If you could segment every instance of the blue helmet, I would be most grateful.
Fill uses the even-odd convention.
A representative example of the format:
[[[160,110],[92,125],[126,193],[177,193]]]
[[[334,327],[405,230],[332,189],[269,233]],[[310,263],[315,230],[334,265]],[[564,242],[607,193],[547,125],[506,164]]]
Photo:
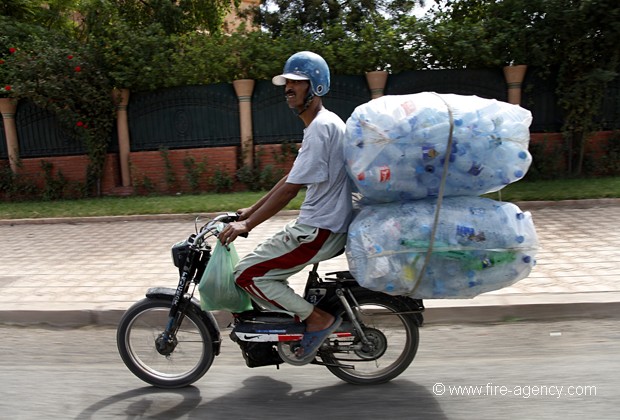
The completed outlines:
[[[329,68],[325,60],[318,54],[308,51],[304,51],[293,54],[286,62],[283,70],[283,74],[273,77],[272,81],[274,85],[281,86],[285,85],[287,79],[294,80],[309,80],[312,93],[317,96],[322,96],[328,93],[330,86],[330,75]]]

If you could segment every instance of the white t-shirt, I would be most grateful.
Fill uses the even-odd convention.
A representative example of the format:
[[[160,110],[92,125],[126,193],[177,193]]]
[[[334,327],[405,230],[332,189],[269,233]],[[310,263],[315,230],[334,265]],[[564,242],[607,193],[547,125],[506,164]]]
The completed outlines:
[[[301,147],[287,179],[287,183],[307,185],[306,198],[302,204],[298,219],[298,223],[329,230],[335,233],[345,233],[351,220],[352,206],[351,184],[345,166],[343,147],[345,129],[346,125],[336,114],[323,108],[319,112],[309,126],[305,128]]]

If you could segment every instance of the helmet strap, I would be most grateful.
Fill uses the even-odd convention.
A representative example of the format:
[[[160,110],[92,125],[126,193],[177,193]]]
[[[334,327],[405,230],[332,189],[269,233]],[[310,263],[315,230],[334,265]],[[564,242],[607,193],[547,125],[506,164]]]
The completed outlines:
[[[308,93],[305,99],[303,108],[301,111],[297,111],[296,107],[291,109],[291,110],[296,116],[300,116],[302,114],[310,107],[311,103],[315,96],[311,89],[309,89]]]

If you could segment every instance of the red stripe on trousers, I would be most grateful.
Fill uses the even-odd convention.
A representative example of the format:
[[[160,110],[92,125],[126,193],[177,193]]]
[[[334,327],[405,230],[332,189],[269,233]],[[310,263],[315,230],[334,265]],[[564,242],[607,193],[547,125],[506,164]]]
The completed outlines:
[[[236,284],[252,295],[268,302],[280,308],[285,309],[276,302],[268,298],[263,294],[255,283],[254,278],[263,276],[272,269],[288,269],[308,262],[318,253],[328,238],[331,232],[325,229],[319,229],[317,236],[312,242],[302,244],[297,248],[288,253],[282,255],[273,259],[261,262],[248,268],[242,272],[236,280]]]

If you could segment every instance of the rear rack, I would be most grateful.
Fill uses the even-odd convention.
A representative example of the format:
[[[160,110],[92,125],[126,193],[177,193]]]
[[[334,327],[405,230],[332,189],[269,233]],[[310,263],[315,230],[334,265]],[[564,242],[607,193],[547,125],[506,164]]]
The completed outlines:
[[[355,280],[355,279],[352,274],[348,271],[336,271],[338,272],[334,272],[326,273],[326,276],[335,276],[337,281],[338,280]]]

